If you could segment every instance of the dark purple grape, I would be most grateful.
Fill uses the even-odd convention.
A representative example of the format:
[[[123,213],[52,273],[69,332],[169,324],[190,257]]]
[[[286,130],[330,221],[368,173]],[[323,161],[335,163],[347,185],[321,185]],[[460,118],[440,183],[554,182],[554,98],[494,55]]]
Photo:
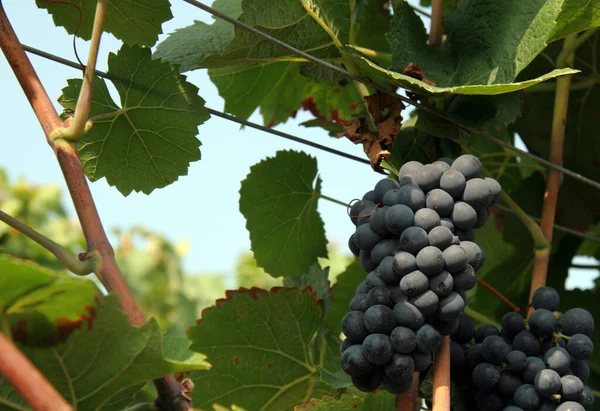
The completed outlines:
[[[551,336],[558,324],[556,318],[552,312],[548,310],[541,308],[542,309],[537,309],[532,312],[528,319],[529,328],[532,333],[538,337]]]
[[[594,349],[594,345],[591,339],[587,335],[583,334],[574,334],[570,339],[567,344],[567,350],[571,356],[577,359],[581,360],[585,360],[592,354]]]
[[[498,384],[500,377],[500,371],[494,367],[494,365],[487,363],[479,363],[474,369],[472,375],[473,382],[477,385],[480,389],[487,390],[494,388]]]
[[[477,220],[477,214],[474,208],[468,204],[462,201],[457,201],[454,205],[450,218],[451,218],[456,228],[464,230],[467,230],[472,228]]]
[[[385,305],[389,307],[393,307],[394,303],[391,298],[390,292],[387,288],[383,287],[375,287],[368,292],[366,301],[367,305],[367,309],[372,306],[379,305]],[[356,309],[359,311],[367,311],[365,310],[360,310]],[[351,310],[352,308],[352,302],[351,304]]]
[[[353,298],[350,303],[349,307],[351,311],[358,311],[365,312],[370,306],[367,299],[367,294],[358,294],[353,297]]]
[[[394,328],[390,335],[390,340],[394,348],[395,352],[402,354],[410,354],[416,347],[416,336],[413,330],[406,327],[400,327],[402,326]]]
[[[526,411],[535,411],[539,407],[540,403],[540,399],[539,395],[536,391],[534,386],[529,384],[524,384],[519,387],[515,392],[513,399],[516,405],[520,407]]]
[[[376,203],[382,203],[385,195],[389,190],[395,189],[399,188],[399,183],[395,179],[389,178],[384,178],[375,185],[374,192]]]
[[[428,324],[425,324],[419,328],[416,333],[417,349],[418,350],[424,353],[432,352],[437,349],[441,342],[441,336],[438,331]]]
[[[382,374],[380,370],[376,368],[366,374],[362,375],[358,377],[352,377],[352,382],[356,389],[363,392],[370,392],[376,389],[381,385],[382,379]]]
[[[342,341],[341,348],[341,353],[342,353],[350,347],[354,345],[359,345],[360,347],[360,343],[357,343],[347,338],[346,338]]]
[[[393,267],[395,272],[401,277],[402,277],[411,272],[417,270],[416,257],[412,254],[404,251],[400,251],[394,255],[394,263]]]
[[[376,244],[371,251],[370,254],[372,260],[375,264],[379,265],[385,257],[389,256],[393,256],[399,249],[399,243],[397,239],[393,238],[389,239],[385,239]]]
[[[364,323],[365,313],[358,311],[350,311],[343,317],[341,325],[341,329],[345,336],[355,342],[360,343],[364,340],[369,333]]]
[[[526,355],[522,352],[517,350],[511,350],[507,355],[505,359],[505,363],[507,364],[507,367],[511,372],[518,373],[526,369],[527,367],[527,359]]]
[[[575,401],[568,401],[559,405],[555,410],[556,411],[583,411],[586,409],[581,404]]]
[[[394,316],[396,322],[399,326],[403,326],[411,329],[415,331],[419,329],[425,322],[425,318],[423,314],[412,304],[408,302],[400,302],[395,305],[393,310]]]
[[[389,334],[395,327],[394,314],[391,308],[385,305],[374,305],[367,310],[364,314],[364,325],[369,333],[376,333]],[[356,341],[357,339],[351,337],[346,335]]]
[[[465,252],[467,256],[468,264],[472,266],[475,271],[479,270],[483,264],[483,253],[480,247],[476,243],[469,241],[461,241],[460,246]]]
[[[544,286],[536,290],[532,297],[532,304],[535,310],[543,308],[551,311],[558,311],[560,302],[560,297],[557,291],[553,287]]]
[[[440,226],[441,221],[439,215],[434,210],[427,208],[422,208],[415,212],[414,217],[414,225],[421,228],[427,232],[431,231],[435,227]]]
[[[490,324],[485,324],[481,326],[475,331],[474,338],[476,343],[481,343],[489,336],[494,335],[498,336],[500,335],[500,331],[494,325]]]
[[[502,192],[501,185],[496,180],[492,178],[486,177],[484,180],[488,183],[493,194],[492,202],[491,205],[494,205],[500,202]]]
[[[410,253],[416,255],[420,250],[429,245],[427,234],[422,228],[416,227],[412,226],[403,231],[400,237],[400,245],[402,250]]]
[[[522,384],[522,383],[519,377],[511,373],[506,371],[502,371],[497,385],[496,384],[495,390],[501,395],[505,398],[512,398],[515,392]]]
[[[576,376],[583,381],[585,381],[589,378],[590,374],[590,368],[588,364],[584,360],[572,359],[571,362],[571,373]]]
[[[410,161],[405,163],[404,163],[399,170],[398,175],[400,177],[402,177],[406,175],[416,175],[419,170],[419,169],[423,167],[423,164],[417,161]]]
[[[474,156],[469,154],[465,154],[460,156],[453,161],[451,168],[453,170],[457,170],[463,174],[466,180],[480,177],[482,172],[482,165],[479,159]]]
[[[456,236],[460,242],[467,241],[475,241],[475,230],[473,229],[465,230],[457,229],[455,232]]]
[[[438,188],[435,188],[426,194],[425,201],[426,199],[426,207],[435,211],[441,217],[448,217],[450,216],[454,206],[454,200],[450,194],[443,190]]]
[[[464,269],[467,265],[468,261],[468,257],[464,249],[457,245],[451,245],[443,251],[443,255],[445,264],[447,270],[453,273],[458,272]]]
[[[410,354],[413,358],[414,364],[414,372],[422,372],[426,370],[431,364],[432,360],[431,353],[423,353],[415,350]]]
[[[373,367],[373,363],[369,362],[363,353],[363,347],[360,345],[353,345],[346,349],[343,353],[341,357],[341,362],[342,368],[346,374],[356,377],[363,375],[370,371]]]
[[[466,184],[466,180],[463,174],[458,171],[454,170],[450,170],[443,173],[440,181],[440,185],[441,189],[445,191],[455,199],[459,199],[464,191]]]
[[[389,361],[394,353],[392,345],[388,336],[380,333],[373,333],[366,337],[362,344],[362,351],[366,359],[371,363],[377,365],[382,365]]]
[[[395,353],[389,361],[385,366],[384,371],[385,375],[392,380],[397,381],[404,380],[411,376],[414,370],[414,362],[413,358],[409,355]]]
[[[365,281],[368,286],[369,286],[369,291],[371,288],[378,287],[385,288],[386,284],[379,274],[378,270],[374,270],[368,273]]]
[[[452,369],[459,369],[463,367],[465,363],[465,352],[461,344],[451,340],[450,345],[450,355],[451,361],[450,361]]]
[[[455,232],[455,227],[453,221],[449,218],[441,218],[440,223],[440,225],[447,228],[453,233]]]
[[[427,290],[429,286],[429,280],[425,274],[418,270],[416,270],[406,275],[401,279],[400,284],[400,289],[408,296],[415,296],[420,294]]]
[[[580,333],[590,336],[594,329],[594,320],[591,314],[587,310],[580,308],[573,308],[564,313],[561,317],[560,321],[562,328],[562,333],[569,336]]]
[[[544,360],[546,367],[555,370],[559,375],[563,375],[569,370],[570,364],[570,357],[568,351],[561,347],[554,347],[549,349],[544,356]]]
[[[489,210],[484,208],[485,209],[478,209],[476,210],[477,214],[477,219],[473,227],[474,229],[478,229],[483,227],[486,223],[490,215]]]
[[[429,278],[429,289],[435,293],[439,297],[444,297],[448,295],[452,292],[453,288],[453,278],[451,274],[444,270],[438,274],[434,276]]]
[[[361,250],[359,254],[359,258],[361,265],[366,272],[370,272],[376,268],[377,266],[373,261],[370,256],[370,252]]]
[[[369,224],[364,224],[356,228],[354,235],[354,239],[357,246],[362,250],[369,252],[378,243],[383,240],[383,237],[374,231]]]
[[[373,190],[371,190],[366,193],[365,194],[362,198],[363,201],[369,201],[375,204],[376,203],[375,199],[376,201],[375,191]]]
[[[439,299],[435,293],[430,290],[427,290],[422,293],[416,296],[410,298],[410,303],[412,304],[425,316],[433,314],[437,310],[439,303]]]
[[[418,269],[426,275],[431,276],[435,275],[441,272],[445,266],[445,262],[442,251],[438,248],[433,246],[427,246],[419,251],[416,257],[416,262]]]
[[[421,189],[425,192],[427,192],[439,187],[440,185],[440,179],[443,173],[443,171],[437,166],[433,164],[427,164],[420,168],[416,174],[417,182]]]
[[[595,397],[592,389],[588,386],[584,386],[584,388],[578,401],[585,409],[588,409],[592,407],[595,401]]]
[[[566,375],[561,377],[561,389],[560,393],[562,401],[577,401],[583,391],[584,385],[582,381],[578,377],[571,375]]]
[[[394,380],[390,378],[385,375],[383,377],[383,388],[387,391],[392,394],[401,394],[409,390],[413,381],[413,377],[411,373],[409,375],[399,380]]]
[[[428,234],[428,238],[430,245],[436,247],[441,250],[444,250],[452,245],[453,239],[453,235],[451,231],[446,227],[442,226],[437,226],[432,229]]]
[[[524,319],[522,315],[516,312],[509,312],[503,316],[502,323],[502,327],[504,332],[507,336],[511,338],[515,336],[520,332],[526,328],[525,325]]]
[[[432,320],[431,325],[443,336],[452,334],[458,328],[459,322],[458,318],[454,320],[448,321],[441,320],[438,318]]]
[[[482,355],[481,357],[481,353],[482,349],[481,344],[474,344],[466,353],[465,357],[466,363],[470,365],[473,368],[484,361]]]
[[[456,331],[450,335],[451,340],[455,341],[460,344],[466,344],[472,340],[475,334],[475,325],[474,320],[470,317],[464,314],[459,317],[459,325]]]
[[[388,236],[391,234],[387,228],[385,224],[385,216],[390,207],[384,206],[385,207],[380,207],[375,210],[371,216],[369,224],[372,230],[376,233],[382,236]]]
[[[372,287],[365,282],[367,281],[363,281],[358,285],[356,289],[355,294],[367,294],[368,292]]]
[[[363,210],[367,208],[368,208],[372,209],[375,205],[376,204],[372,201],[364,200],[361,200],[354,202],[350,208],[350,216],[352,222],[356,225],[357,225],[358,221],[358,217]]]
[[[522,373],[521,377],[524,382],[528,384],[533,384],[535,377],[541,370],[545,369],[545,364],[540,358],[536,357],[527,357],[527,365],[525,369]]]
[[[484,339],[482,343],[482,356],[487,362],[492,364],[499,365],[503,363],[506,357],[510,351],[508,346],[502,337],[493,335],[491,335]]]
[[[398,235],[402,234],[402,232],[408,228],[413,226],[414,220],[414,212],[407,206],[403,204],[397,204],[392,206],[387,210],[385,215],[384,220],[387,230],[391,233]]]
[[[558,393],[561,388],[561,378],[559,374],[555,371],[550,369],[544,369],[537,373],[534,379],[534,385],[538,393],[544,396],[548,397]]]
[[[475,209],[484,209],[489,206],[493,198],[493,193],[489,184],[484,180],[480,178],[474,178],[467,181],[462,197],[463,201],[470,205]]]
[[[454,290],[458,292],[459,291],[467,291],[471,289],[476,285],[477,281],[475,274],[475,270],[468,263],[467,266],[462,270],[458,272],[453,272]]]
[[[395,260],[393,256],[386,256],[381,262],[379,266],[379,273],[381,278],[386,284],[391,285],[397,286],[400,280],[400,276],[395,272],[394,267],[394,262]]]
[[[519,350],[523,352],[528,356],[534,356],[539,354],[540,350],[540,343],[538,339],[528,330],[523,330],[516,335],[513,340],[513,345],[514,349]]]
[[[440,300],[437,313],[438,318],[444,321],[452,321],[458,318],[463,312],[466,304],[462,297],[455,292],[451,292],[449,295],[442,298]]]
[[[355,242],[354,234],[352,234],[349,238],[348,242],[348,246],[353,255],[358,256],[359,256],[360,250],[360,249],[356,243]]]

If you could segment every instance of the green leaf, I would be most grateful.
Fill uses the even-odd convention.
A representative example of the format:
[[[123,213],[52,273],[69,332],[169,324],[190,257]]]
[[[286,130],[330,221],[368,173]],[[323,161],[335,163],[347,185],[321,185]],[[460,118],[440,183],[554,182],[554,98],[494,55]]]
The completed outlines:
[[[48,269],[31,262],[0,254],[0,317],[5,317],[15,340],[30,346],[49,346],[64,340],[75,330],[81,327],[85,323],[93,323],[96,312],[96,299],[100,294],[95,284],[90,280],[72,277],[64,273],[60,275]],[[4,321],[0,318],[0,324]]]
[[[380,0],[355,0],[350,2],[351,6],[354,5],[354,12],[352,17],[354,20],[354,29],[355,35],[351,36],[350,43],[363,47],[371,49],[379,53],[389,53],[390,49],[388,42],[382,40],[390,30],[391,16],[389,2]]]
[[[352,411],[356,410],[363,411],[395,411],[395,395],[391,394],[384,390],[378,390],[375,394],[371,393],[367,394],[364,399],[359,397],[346,394],[342,394],[339,399],[328,396],[324,396],[320,399],[312,399],[309,403],[298,406],[293,409],[297,411],[313,410],[318,411]]]
[[[72,334],[64,344],[50,349],[23,349],[24,353],[69,403],[79,410],[111,410],[122,409],[131,403],[133,396],[146,381],[176,372],[209,369],[210,365],[204,361],[204,355],[190,356],[188,361],[181,361],[181,353],[177,361],[166,359],[163,354],[162,339],[157,323],[152,319],[140,327],[133,327],[119,306],[119,298],[115,295],[110,295],[99,301],[97,314],[91,327],[86,326]],[[0,403],[24,404],[6,381],[0,379]]]
[[[178,29],[158,45],[154,55],[169,62],[179,64],[182,72],[201,68],[204,59],[207,55],[224,53],[227,49],[234,37],[234,28],[231,24],[220,19],[216,18],[214,22],[209,25],[200,21],[194,21],[193,25],[184,28]],[[212,5],[212,7],[233,18],[238,18],[242,11],[240,0],[216,0]]]
[[[600,26],[600,3],[593,0],[568,0],[564,2],[562,10],[556,21],[556,24],[549,37],[549,41],[555,41],[568,35]]]
[[[250,238],[257,264],[274,277],[299,275],[307,272],[318,257],[327,257],[326,241],[323,222],[317,210],[317,202],[320,192],[321,180],[317,176],[317,166],[316,159],[302,152],[288,151],[278,151],[275,157],[268,158],[251,167],[250,173],[242,183],[240,191],[240,210],[246,219],[246,227],[250,233]]]
[[[337,389],[346,388],[352,385],[351,377],[347,374],[341,369],[335,372],[335,373],[325,369],[319,368],[320,376],[321,381],[331,387]]]
[[[314,353],[312,342],[321,322],[322,311],[321,304],[310,290],[302,291],[296,288],[274,288],[270,291],[255,288],[227,292],[227,298],[218,301],[216,306],[205,310],[197,325],[189,330],[188,336],[192,343],[191,349],[203,352],[213,364],[212,370],[192,375],[196,388],[192,393],[192,399],[195,407],[205,409],[216,403],[226,406],[237,405],[249,410],[286,410],[307,400],[314,395],[331,394],[335,392],[318,381],[317,367],[323,365],[319,356]]]
[[[197,127],[209,118],[203,99],[197,95],[198,89],[179,74],[175,67],[159,60],[153,60],[149,49],[124,45],[117,54],[109,54],[109,73],[121,98],[121,107],[117,106],[110,96],[105,82],[97,77],[94,81],[91,116],[116,114],[110,117],[95,120],[92,129],[81,137],[78,148],[86,174],[92,182],[106,176],[108,183],[116,187],[124,196],[134,191],[150,194],[154,189],[164,187],[176,181],[178,177],[187,174],[189,163],[200,159],[199,141],[196,137]],[[82,85],[82,80],[70,80],[60,99],[61,106],[73,110]]]
[[[162,33],[161,25],[173,17],[168,0],[129,0],[125,2],[117,0],[108,0],[103,30],[112,34],[117,38],[130,45],[153,46],[158,39],[158,35]],[[69,34],[75,34],[86,41],[91,39],[97,0],[71,0],[67,4],[40,0],[36,0],[36,4],[40,8],[46,9],[48,13],[52,15],[55,25],[64,27]],[[83,18],[79,27],[80,15],[79,10],[81,10]]]
[[[326,130],[331,137],[337,137],[338,134],[344,132],[344,128],[341,124],[330,122],[325,120],[317,119],[313,119],[300,123],[299,125],[309,128],[313,128],[315,127],[320,128]]]
[[[358,52],[347,47],[343,53],[354,60],[359,67],[361,75],[371,78],[376,82],[383,85],[387,84],[390,90],[400,87],[427,94],[440,94],[444,93],[455,94],[484,95],[493,95],[513,92],[524,89],[540,83],[544,81],[565,75],[578,73],[580,71],[568,68],[556,69],[533,79],[515,82],[492,84],[484,84],[462,85],[443,87],[433,86],[425,82],[391,70],[384,69],[363,56]]]
[[[325,319],[325,323],[330,331],[335,334],[341,333],[341,322],[342,318],[349,310],[349,306],[351,299],[355,296],[356,287],[366,278],[366,274],[359,261],[356,258],[353,263],[347,267],[345,271],[337,277],[337,283],[332,287],[331,292],[333,298],[333,302]]]
[[[329,273],[329,267],[322,269],[318,263],[314,263],[309,269],[307,274],[291,277],[284,277],[284,287],[297,287],[300,289],[304,289],[309,286],[316,293],[316,297],[323,302],[323,309],[324,315],[326,315],[330,306],[332,301],[332,297],[330,293],[330,285],[328,277]]]

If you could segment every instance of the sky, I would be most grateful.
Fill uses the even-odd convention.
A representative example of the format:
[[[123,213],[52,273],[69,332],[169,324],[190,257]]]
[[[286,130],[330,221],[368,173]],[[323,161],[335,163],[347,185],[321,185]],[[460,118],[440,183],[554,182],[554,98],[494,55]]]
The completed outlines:
[[[214,116],[199,128],[202,160],[191,164],[187,175],[165,188],[156,190],[149,195],[133,193],[126,197],[103,179],[89,184],[105,228],[113,241],[112,229],[142,225],[165,236],[175,242],[187,240],[191,246],[183,261],[186,271],[190,273],[207,272],[222,273],[231,280],[239,254],[250,249],[249,235],[245,227],[245,220],[238,208],[240,183],[247,175],[251,166],[283,149],[302,150],[317,158],[319,174],[323,181],[322,194],[347,202],[371,189],[382,176],[371,171],[369,166],[249,128],[241,130],[238,125]],[[11,119],[3,122],[0,167],[6,170],[13,181],[22,177],[35,184],[59,184],[65,194],[64,205],[75,216],[59,166],[23,93],[4,57],[0,54],[0,112]],[[36,8],[34,0],[3,0],[4,8],[21,42],[28,45],[74,61],[72,38],[62,27],[55,27],[47,11]],[[81,72],[33,55],[29,55],[38,75],[59,112],[63,110],[56,102],[68,78],[81,78]],[[324,200],[319,200],[318,209],[325,223],[326,234],[330,242],[337,243],[345,250],[348,237],[353,233],[354,226],[349,222],[344,207]],[[297,117],[276,128],[282,131],[362,157],[362,147],[345,140],[335,140],[317,129],[308,129],[296,125],[312,116],[300,111]],[[213,21],[208,14],[180,0],[172,0],[173,19],[164,24],[160,41],[177,28],[188,26],[195,20]],[[224,103],[203,69],[187,73],[188,80],[197,86],[208,107],[222,111]],[[121,43],[106,32],[102,38],[97,69],[105,71],[108,54],[117,52]],[[577,270],[570,274],[568,286],[591,287],[598,270]],[[80,56],[86,56],[88,43],[78,38],[77,47]],[[262,124],[262,117],[256,112],[249,120]],[[578,259],[577,263],[590,264],[595,260]]]

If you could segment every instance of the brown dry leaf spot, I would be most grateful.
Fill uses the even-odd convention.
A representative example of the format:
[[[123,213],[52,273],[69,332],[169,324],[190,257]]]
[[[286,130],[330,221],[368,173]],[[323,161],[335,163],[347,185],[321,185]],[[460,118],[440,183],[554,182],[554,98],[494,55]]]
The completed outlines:
[[[426,79],[423,74],[422,68],[419,64],[415,64],[411,62],[410,62],[406,69],[404,70],[403,74],[416,79],[424,82],[432,86],[436,86],[436,83]]]

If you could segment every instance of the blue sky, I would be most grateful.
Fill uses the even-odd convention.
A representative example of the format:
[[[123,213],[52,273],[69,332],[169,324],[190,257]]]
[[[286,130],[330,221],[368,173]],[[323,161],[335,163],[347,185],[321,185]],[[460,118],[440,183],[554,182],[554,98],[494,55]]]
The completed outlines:
[[[323,180],[322,194],[347,202],[369,190],[381,177],[365,165],[251,129],[240,130],[239,125],[214,117],[199,128],[202,160],[191,164],[188,175],[166,188],[157,190],[150,195],[132,193],[125,198],[103,179],[90,185],[105,227],[109,233],[113,227],[125,228],[140,224],[160,233],[174,241],[189,240],[191,247],[183,262],[188,272],[220,272],[228,276],[233,273],[238,254],[251,248],[244,218],[238,208],[240,182],[244,179],[252,165],[282,149],[304,150],[317,158],[320,176]],[[34,183],[51,183],[60,185],[66,194],[66,186],[55,158],[46,143],[38,122],[4,58],[0,55],[0,89],[4,98],[0,100],[0,113],[10,118],[11,122],[3,121],[2,146],[0,153],[0,167],[6,169],[12,179],[25,178]],[[73,60],[72,37],[61,28],[55,27],[49,15],[36,7],[34,1],[3,0],[4,8],[22,43]],[[68,78],[81,78],[81,72],[34,56],[29,55],[51,99],[56,102]],[[353,230],[343,207],[321,199],[318,207],[324,221],[328,240],[344,247]],[[283,131],[360,156],[364,155],[361,147],[344,140],[334,140],[325,133],[295,125],[311,116],[301,112],[297,118],[278,128]],[[192,24],[194,20],[213,21],[206,13],[179,0],[172,0],[173,19],[163,25],[164,33]],[[209,108],[223,110],[223,101],[203,69],[188,74],[188,80],[197,85]],[[105,70],[108,53],[117,51],[121,44],[111,35],[105,34],[102,39],[97,69]],[[579,270],[568,282],[581,287],[589,286],[597,273],[590,270]],[[88,42],[76,40],[80,56],[86,56]],[[262,124],[262,118],[255,113],[249,120]],[[65,197],[65,205],[74,213],[69,199]]]

